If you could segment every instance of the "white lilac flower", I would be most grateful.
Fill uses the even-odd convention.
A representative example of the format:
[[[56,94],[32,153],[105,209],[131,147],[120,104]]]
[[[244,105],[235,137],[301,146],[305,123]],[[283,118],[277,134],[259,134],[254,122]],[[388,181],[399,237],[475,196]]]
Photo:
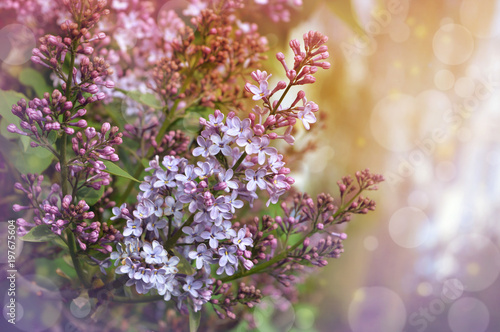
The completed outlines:
[[[152,201],[148,199],[144,199],[139,205],[138,203],[136,210],[134,210],[133,214],[136,218],[140,219],[144,219],[148,217],[153,214],[155,210],[155,206],[153,202]]]
[[[229,119],[226,121],[228,125],[228,129],[225,134],[232,136],[239,137],[245,132],[250,132],[251,134],[251,123],[250,119],[246,118],[242,120],[241,120],[236,116],[231,119]]]
[[[197,176],[202,180],[203,180],[211,176],[213,172],[214,167],[211,166],[210,163],[206,162],[198,162],[198,165],[199,167],[194,168],[194,171]]]
[[[230,146],[229,145],[232,141],[232,140],[229,136],[225,135],[221,138],[218,134],[214,134],[210,136],[210,140],[212,141],[212,145],[209,148],[209,153],[214,156],[218,154],[221,151],[223,155],[227,156],[231,155],[232,150]]]
[[[165,265],[163,267],[169,274],[172,273],[176,273],[178,272],[178,268],[176,267],[178,264],[180,260],[177,256],[172,256],[172,257],[165,259],[164,260]]]
[[[159,264],[163,262],[167,256],[167,252],[166,251],[163,247],[158,241],[154,240],[152,244],[146,243],[143,246],[143,250],[141,254],[141,255],[145,260],[147,264]]]
[[[230,206],[226,202],[226,200],[224,196],[219,196],[213,203],[211,206],[209,206],[207,210],[210,212],[210,216],[212,219],[216,219],[219,217],[219,213],[224,213],[229,211],[230,210]]]
[[[166,206],[164,210],[164,215],[167,216],[174,216],[174,220],[178,222],[182,220],[183,215],[182,210],[183,204],[180,202],[175,201],[175,200],[172,196],[169,196],[165,197],[165,204]]]
[[[227,193],[228,192],[232,189],[238,189],[238,184],[235,180],[231,180],[233,177],[234,173],[232,169],[228,169],[227,171],[221,170],[218,174],[219,181],[225,183],[227,187],[224,189]]]
[[[166,279],[165,283],[159,284],[157,286],[158,294],[164,297],[165,302],[170,300],[172,295],[176,296],[180,296],[180,292],[178,289],[178,281],[173,277],[175,276],[171,274],[167,274],[169,275],[166,275]]]
[[[313,112],[312,111],[312,105],[309,103],[307,103],[304,108],[304,110],[300,111],[297,113],[297,117],[301,120],[306,130],[310,130],[310,123],[314,123],[316,122],[316,118]]]
[[[149,282],[151,275],[151,269],[142,267],[139,267],[136,271],[134,275],[133,274],[133,279],[139,280],[143,280],[145,283],[149,283]]]
[[[253,248],[253,242],[252,238],[248,237],[246,237],[246,227],[242,227],[238,232],[238,233],[237,237],[233,239],[233,243],[238,246],[239,249],[243,251],[246,250],[246,246],[252,246]]]
[[[218,252],[221,257],[219,261],[219,265],[222,267],[228,264],[228,263],[233,265],[237,264],[237,260],[234,254],[237,250],[237,246],[225,246],[221,248],[219,248]]]
[[[109,219],[111,220],[115,220],[122,217],[122,210],[126,209],[126,203],[124,203],[119,207],[114,207],[112,208],[112,212],[114,216]]]
[[[212,226],[210,232],[206,231],[202,232],[201,235],[200,235],[202,239],[209,240],[209,246],[213,249],[217,249],[217,248],[219,244],[219,240],[223,240],[226,239],[225,234],[222,232],[220,227],[216,226]]]
[[[134,275],[136,271],[136,268],[131,259],[127,257],[122,262],[123,265],[119,266],[116,270],[116,273],[119,274],[126,274],[130,277],[128,278],[133,278]]]
[[[237,145],[241,147],[245,147],[245,150],[247,154],[252,154],[258,152],[259,147],[260,143],[260,138],[256,136],[254,136],[252,131],[245,131],[236,141]]]
[[[178,166],[179,164],[184,158],[181,159],[173,157],[174,156],[165,156],[163,159],[162,164],[168,171],[173,172],[177,172],[178,170]]]
[[[143,182],[139,185],[139,189],[144,192],[143,195],[143,197],[147,198],[150,197],[153,192],[155,188],[154,189],[150,182]]]
[[[243,201],[237,199],[238,195],[238,191],[236,190],[234,190],[231,195],[231,197],[225,195],[226,203],[230,205],[231,213],[235,214],[235,209],[237,209],[242,208],[244,204]]]
[[[205,140],[203,137],[199,136],[197,138],[197,142],[199,146],[194,149],[192,153],[193,153],[193,156],[201,156],[206,158],[209,154],[209,149],[211,145],[212,147],[212,143],[210,139]]]
[[[261,141],[257,151],[258,155],[258,164],[263,165],[265,161],[265,154],[270,155],[268,156],[277,155],[277,152],[276,148],[268,146],[270,142],[269,138],[267,136],[263,136],[262,138],[261,136]]]
[[[196,259],[196,265],[197,269],[201,269],[204,265],[205,267],[209,274],[210,268],[210,264],[212,260],[212,255],[211,251],[207,249],[207,247],[204,243],[200,243],[202,244],[199,244],[196,251],[191,251],[189,252],[188,257],[192,259]]]
[[[216,274],[219,275],[220,275],[225,272],[225,273],[229,276],[233,275],[235,271],[236,270],[234,266],[230,264],[228,264],[224,266],[221,266],[217,269]]]
[[[161,229],[165,228],[167,225],[167,221],[164,219],[163,218],[158,220],[158,218],[151,218],[151,219],[146,226],[146,229],[154,233],[156,238],[158,239],[160,236],[160,234],[158,230]]]
[[[165,186],[170,187],[176,187],[177,185],[175,179],[175,174],[173,173],[168,173],[167,175],[167,172],[162,170],[157,172],[157,177],[158,179],[153,185],[154,188],[160,188]]]
[[[231,238],[236,236],[236,233],[234,229],[232,229],[232,224],[230,221],[226,220],[222,223],[221,227],[227,239],[228,238]]]
[[[175,177],[176,180],[181,182],[183,183],[194,180],[197,176],[194,172],[194,165],[187,165],[184,170],[184,174],[176,174]]]
[[[125,227],[123,232],[123,236],[127,237],[131,235],[135,236],[136,237],[140,237],[143,231],[142,227],[142,223],[141,220],[136,218],[136,219],[127,221],[127,226]]]
[[[275,155],[271,155],[268,159],[268,165],[272,172],[276,174],[278,174],[280,169],[286,164],[282,161],[284,155],[278,154]]]
[[[200,280],[194,281],[194,277],[190,275],[189,275],[187,276],[186,277],[186,282],[183,286],[184,291],[188,292],[193,298],[197,298],[199,296],[198,291],[198,290],[202,288],[203,284],[203,282],[199,281]]]
[[[256,173],[255,171],[251,169],[247,169],[245,172],[246,178],[248,182],[246,187],[248,191],[255,191],[255,190],[257,186],[262,190],[266,188],[266,183],[263,178],[266,174],[266,171],[263,169],[259,169]]]
[[[252,85],[248,83],[245,86],[246,90],[250,92],[255,95],[251,98],[256,101],[266,97],[270,95],[270,91],[268,88],[268,82],[264,80],[263,80],[259,82],[259,87]]]

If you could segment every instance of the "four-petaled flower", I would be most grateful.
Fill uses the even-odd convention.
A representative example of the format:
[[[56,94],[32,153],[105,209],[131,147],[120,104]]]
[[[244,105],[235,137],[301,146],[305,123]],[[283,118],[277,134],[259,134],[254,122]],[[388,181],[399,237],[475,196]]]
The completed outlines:
[[[154,240],[152,244],[152,245],[146,242],[143,246],[143,250],[141,254],[141,256],[146,259],[145,260],[147,264],[159,264],[163,262],[167,256],[167,252],[166,251],[163,247],[158,241]]]

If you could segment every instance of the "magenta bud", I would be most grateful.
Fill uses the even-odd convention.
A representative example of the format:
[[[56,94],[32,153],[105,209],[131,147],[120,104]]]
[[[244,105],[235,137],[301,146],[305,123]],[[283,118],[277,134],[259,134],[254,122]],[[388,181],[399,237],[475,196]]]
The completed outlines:
[[[310,243],[310,239],[311,238],[307,237],[305,238],[303,243],[304,247],[308,247]]]
[[[318,223],[317,226],[317,227],[319,230],[323,230],[324,229],[324,225],[322,223]]]
[[[278,52],[277,54],[276,52],[276,57],[279,62],[280,60],[280,62],[284,60],[285,58],[284,54],[282,52]]]
[[[87,139],[91,139],[96,135],[96,131],[95,128],[91,127],[89,127],[85,129],[85,134],[87,137]]]
[[[119,160],[119,158],[117,154],[113,154],[108,158],[112,161],[115,162]]]
[[[103,124],[101,128],[101,133],[104,134],[108,132],[111,128],[111,125],[107,122],[103,123]]]
[[[73,105],[71,101],[66,101],[68,102],[65,102],[62,108],[65,111],[70,110],[73,106]]]

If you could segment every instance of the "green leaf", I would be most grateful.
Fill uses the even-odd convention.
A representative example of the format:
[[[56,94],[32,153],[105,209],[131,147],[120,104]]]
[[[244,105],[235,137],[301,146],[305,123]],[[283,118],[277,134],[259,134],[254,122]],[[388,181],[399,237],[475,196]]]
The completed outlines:
[[[52,232],[50,228],[46,225],[38,225],[30,230],[27,234],[21,237],[20,237],[23,241],[30,242],[45,242],[55,238],[58,237],[57,235]]]
[[[12,105],[17,103],[19,100],[24,98],[28,102],[28,98],[23,94],[12,90],[7,91],[3,90],[0,90],[0,114],[1,118],[0,123],[0,134],[5,137],[9,139],[15,138],[19,138],[21,136],[19,134],[11,133],[7,131],[7,126],[12,123],[16,124],[19,128],[20,119],[11,112]]]
[[[180,260],[177,266],[179,273],[185,274],[187,275],[191,275],[195,273],[195,271],[193,267],[187,260],[184,256],[185,255],[180,254],[176,249],[172,249],[172,252],[173,250],[175,256],[177,256]]]
[[[118,176],[137,182],[142,182],[135,178],[127,172],[112,162],[108,161],[103,161],[106,167],[105,171],[111,174]]]
[[[201,316],[201,311],[194,312],[194,311],[190,306],[189,308],[189,326],[190,332],[195,332],[197,331],[199,326],[200,326]]]
[[[24,151],[24,143],[21,139],[21,142],[14,142],[11,146],[9,153],[9,157],[12,162],[14,166],[19,172],[24,174],[29,173],[37,173],[39,174],[46,170],[51,164],[54,156],[50,151],[42,147],[37,147],[33,148],[29,147]],[[18,146],[22,145],[23,147]]]
[[[96,203],[102,196],[104,192],[104,186],[103,186],[98,190],[92,189],[94,188],[84,186],[77,191],[77,196],[79,200],[83,199],[88,205],[92,205]]]
[[[26,86],[32,87],[37,95],[40,97],[46,92],[49,92],[53,90],[53,88],[50,88],[46,83],[45,79],[42,74],[32,68],[27,67],[22,70],[19,75],[19,79],[20,83]]]

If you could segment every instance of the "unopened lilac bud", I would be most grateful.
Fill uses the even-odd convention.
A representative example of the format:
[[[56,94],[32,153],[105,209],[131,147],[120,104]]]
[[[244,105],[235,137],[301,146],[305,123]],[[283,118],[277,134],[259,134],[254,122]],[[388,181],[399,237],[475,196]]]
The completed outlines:
[[[94,52],[94,48],[93,48],[89,46],[85,47],[84,46],[83,52],[84,54],[89,55],[93,53]]]
[[[264,126],[260,124],[256,124],[253,128],[255,135],[260,136],[264,134],[265,130]]]
[[[110,130],[111,126],[108,122],[107,122],[103,123],[103,124],[101,128],[101,133],[104,134],[105,134]]]
[[[87,139],[91,139],[96,135],[96,131],[95,128],[91,127],[87,127],[84,132],[85,132],[85,134],[87,138]]]
[[[108,88],[114,88],[115,84],[113,81],[107,81],[103,84]]]
[[[117,154],[113,154],[108,158],[112,161],[115,162],[119,160],[119,156]]]
[[[318,223],[317,226],[317,227],[319,230],[323,230],[324,229],[324,225],[322,223]]]
[[[304,247],[308,247],[310,243],[310,238],[308,237],[307,236],[304,240],[303,245]]]
[[[62,108],[64,112],[65,111],[69,110],[73,107],[73,103],[70,101],[66,101],[63,106]]]
[[[280,62],[284,60],[285,58],[284,54],[282,52],[278,52],[277,54],[276,52],[276,57],[279,62],[280,60]]]
[[[106,94],[102,92],[100,92],[96,94],[97,100],[102,100],[106,98]]]
[[[7,130],[12,133],[20,134],[21,135],[28,136],[28,134],[20,130],[17,126],[13,124],[9,124],[7,127]]]

